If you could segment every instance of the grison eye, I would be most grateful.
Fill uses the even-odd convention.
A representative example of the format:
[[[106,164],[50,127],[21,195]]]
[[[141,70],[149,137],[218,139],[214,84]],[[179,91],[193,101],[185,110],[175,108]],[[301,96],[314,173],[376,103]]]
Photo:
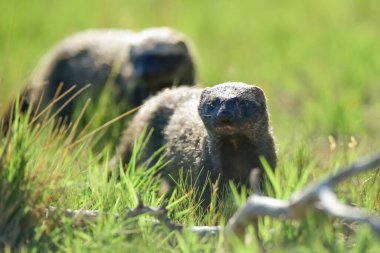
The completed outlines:
[[[210,110],[212,110],[216,108],[219,102],[219,100],[217,99],[213,99],[215,100],[211,100],[207,102],[207,105]]]
[[[251,102],[250,104],[249,101],[243,100],[241,101],[239,101],[238,106],[242,108],[246,108],[252,106]]]

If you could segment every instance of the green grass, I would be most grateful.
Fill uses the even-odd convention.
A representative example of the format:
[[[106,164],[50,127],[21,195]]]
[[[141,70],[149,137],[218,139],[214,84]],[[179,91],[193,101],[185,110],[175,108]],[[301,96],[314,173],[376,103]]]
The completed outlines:
[[[266,1],[229,1],[225,0],[185,1],[162,0],[130,1],[113,0],[107,1],[53,1],[5,0],[0,2],[0,107],[19,91],[43,54],[55,43],[70,34],[87,28],[100,27],[114,27],[138,30],[150,26],[171,26],[187,34],[191,39],[196,49],[200,83],[207,86],[226,81],[241,81],[260,85],[267,94],[273,128],[278,148],[279,165],[274,175],[276,197],[286,198],[306,184],[326,176],[359,157],[380,150],[380,104],[377,97],[380,92],[380,15],[380,3],[374,0]],[[26,251],[56,250],[75,251],[204,252],[221,251],[223,238],[199,239],[189,233],[181,234],[171,233],[162,228],[151,228],[142,217],[136,221],[116,222],[106,215],[85,229],[73,229],[73,221],[57,217],[57,224],[39,223],[42,208],[49,205],[77,209],[96,209],[111,213],[123,212],[137,204],[136,193],[140,194],[146,204],[159,205],[163,200],[159,195],[159,181],[141,170],[131,170],[118,181],[106,181],[106,161],[114,153],[115,137],[112,127],[75,145],[71,137],[86,133],[56,131],[50,123],[35,130],[28,128],[25,119],[20,119],[18,126],[14,126],[13,136],[1,171],[0,234],[6,233],[14,245],[22,242],[25,237],[33,235],[24,247]],[[311,214],[307,219],[299,221],[279,221],[266,218],[261,221],[260,228],[264,241],[270,252],[377,252],[380,247],[379,240],[364,226],[350,228],[340,222]],[[342,200],[364,207],[374,214],[380,214],[380,176],[373,171],[352,178],[336,189]],[[200,215],[193,190],[179,187],[176,196],[169,201],[169,212],[176,222],[187,224],[224,224],[229,212]],[[247,246],[235,244],[237,252],[250,252],[257,247],[254,240]],[[92,129],[106,121],[100,114]],[[6,138],[1,138],[0,152],[6,147]],[[135,231],[129,235],[120,235],[126,231]],[[358,144],[353,146],[352,135]]]

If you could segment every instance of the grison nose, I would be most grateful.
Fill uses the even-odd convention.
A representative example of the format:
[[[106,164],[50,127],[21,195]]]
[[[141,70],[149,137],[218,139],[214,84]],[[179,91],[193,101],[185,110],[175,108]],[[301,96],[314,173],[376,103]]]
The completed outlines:
[[[234,116],[233,112],[227,109],[221,109],[223,110],[219,110],[216,116],[217,116],[217,118],[218,122],[223,123],[228,123],[232,121]]]

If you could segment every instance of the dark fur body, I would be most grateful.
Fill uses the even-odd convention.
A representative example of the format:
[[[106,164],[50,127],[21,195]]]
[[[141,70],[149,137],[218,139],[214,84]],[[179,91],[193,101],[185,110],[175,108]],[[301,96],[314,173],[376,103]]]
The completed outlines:
[[[168,28],[151,28],[138,33],[124,30],[91,30],[78,33],[65,39],[46,54],[32,75],[27,86],[23,92],[28,105],[36,106],[41,101],[40,109],[45,108],[55,97],[67,91],[75,85],[75,88],[62,99],[55,104],[54,109],[61,107],[71,97],[88,84],[92,85],[83,91],[73,102],[69,102],[57,116],[71,117],[74,107],[74,102],[80,99],[91,97],[95,103],[108,80],[113,85],[111,88],[115,101],[123,101],[127,109],[140,105],[149,96],[164,88],[179,85],[191,85],[195,84],[196,74],[195,65],[189,44],[184,35]],[[63,84],[62,89],[58,90],[59,84]]]
[[[195,183],[198,189],[202,189],[208,173],[213,183],[220,176],[222,186],[230,180],[240,184],[247,184],[251,170],[257,168],[262,172],[264,171],[258,156],[264,156],[272,168],[276,168],[276,152],[274,142],[269,125],[269,118],[266,106],[266,100],[263,92],[260,88],[241,83],[225,83],[209,88],[203,89],[187,87],[174,88],[170,90],[166,90],[148,100],[130,123],[119,148],[119,155],[126,164],[129,160],[134,141],[142,132],[145,125],[149,129],[153,128],[154,132],[141,156],[143,161],[149,158],[155,150],[165,145],[166,158],[171,161],[165,168],[163,175],[167,178],[172,177],[177,180],[180,168],[191,171],[192,180],[199,180]],[[119,158],[115,157],[113,163]]]

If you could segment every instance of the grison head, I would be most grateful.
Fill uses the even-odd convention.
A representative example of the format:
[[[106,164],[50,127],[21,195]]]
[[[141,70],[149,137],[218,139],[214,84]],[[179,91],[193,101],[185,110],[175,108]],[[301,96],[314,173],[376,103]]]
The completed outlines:
[[[258,131],[260,132],[268,130],[268,114],[266,108],[266,99],[263,91],[258,87],[241,83],[223,83],[210,88],[204,89],[201,95],[198,111],[201,118],[208,132],[219,135],[232,135],[239,134],[251,136],[253,132]]]
[[[151,28],[140,32],[136,37],[130,51],[130,59],[134,68],[134,72],[135,78],[142,81],[147,87],[146,87],[151,93],[155,93],[163,88],[178,85],[192,85],[195,83],[196,75],[195,64],[187,40],[184,35],[168,28]]]

